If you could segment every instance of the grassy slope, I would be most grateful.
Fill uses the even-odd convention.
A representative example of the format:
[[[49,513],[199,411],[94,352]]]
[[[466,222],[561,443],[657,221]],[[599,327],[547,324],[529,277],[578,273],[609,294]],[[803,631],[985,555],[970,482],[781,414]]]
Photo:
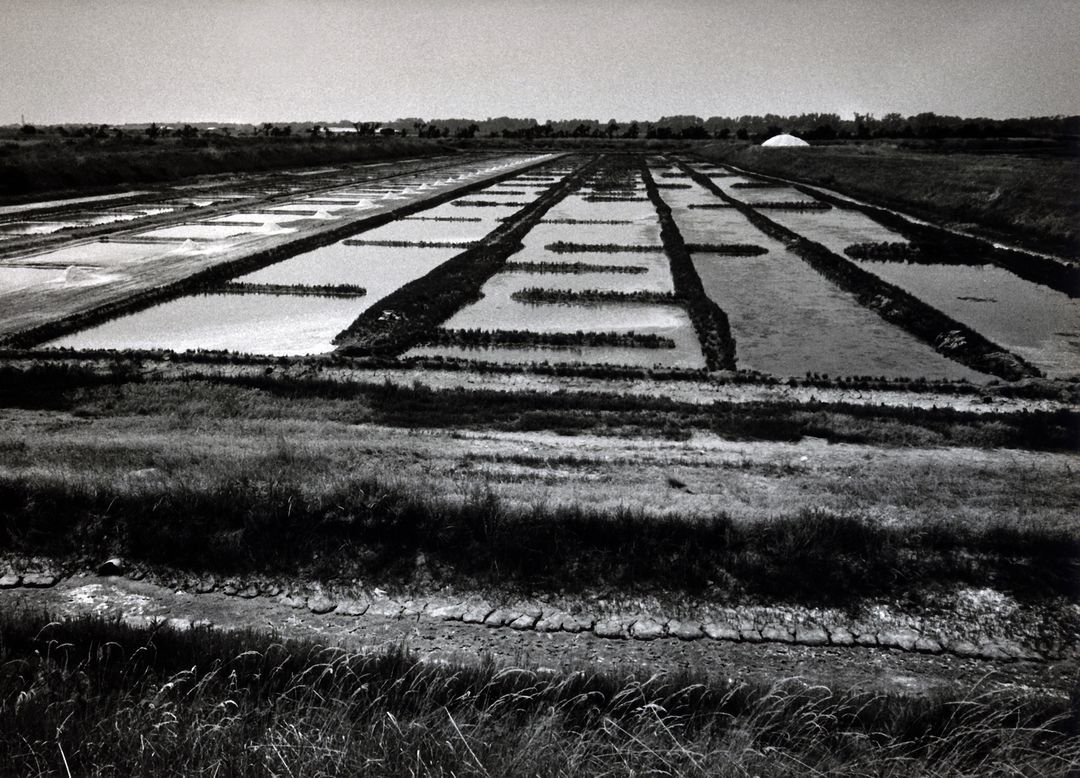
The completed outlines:
[[[365,386],[278,384],[269,379],[254,386],[181,381],[38,389],[7,404],[50,408],[49,417],[8,413],[10,432],[1,441],[0,516],[6,543],[23,552],[98,557],[116,552],[151,562],[222,571],[310,572],[327,577],[362,575],[407,578],[416,552],[423,551],[452,575],[488,586],[587,587],[601,580],[620,586],[699,591],[721,580],[728,596],[750,595],[799,601],[841,600],[918,588],[933,582],[999,586],[1040,595],[1069,592],[1077,553],[1052,492],[1068,503],[1072,476],[1058,465],[984,465],[979,473],[1007,485],[988,497],[994,521],[970,522],[952,519],[970,498],[971,471],[903,465],[900,471],[836,469],[790,499],[769,521],[748,523],[730,516],[722,501],[668,514],[614,506],[563,507],[533,490],[518,498],[468,474],[469,490],[455,492],[413,461],[436,462],[422,442],[399,450],[396,459],[348,425],[369,421],[403,428],[547,429],[664,438],[719,421],[791,435],[792,423],[807,411],[770,408],[697,409],[639,398],[547,397]],[[724,491],[769,490],[768,481],[798,475],[798,466],[752,462],[744,478],[735,465]],[[1001,435],[1002,418],[964,419],[940,422],[939,434]],[[904,444],[905,424],[887,416],[858,420],[875,437]],[[829,495],[869,489],[884,485],[884,496],[863,498],[838,511]],[[861,506],[882,510],[887,514],[917,513],[919,518],[900,524],[875,521]],[[814,431],[850,422],[814,412]],[[148,466],[159,469],[147,479],[132,473]],[[463,461],[448,466],[461,479]],[[625,505],[637,505],[637,495],[628,491]]]
[[[1034,248],[1075,256],[1080,252],[1080,158],[1050,158],[1007,154],[989,155],[920,152],[881,145],[841,145],[792,150],[759,148],[733,144],[718,144],[701,151],[703,157],[770,174],[789,177],[836,189],[878,204],[899,208],[923,217],[956,224],[974,224],[998,233],[1015,235]]]

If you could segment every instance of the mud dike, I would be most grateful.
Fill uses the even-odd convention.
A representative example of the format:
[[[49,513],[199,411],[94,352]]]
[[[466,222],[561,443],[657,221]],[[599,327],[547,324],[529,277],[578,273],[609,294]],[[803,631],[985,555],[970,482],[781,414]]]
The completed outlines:
[[[1038,608],[1022,607],[995,590],[961,590],[952,597],[952,609],[914,614],[883,602],[863,606],[856,617],[835,608],[751,605],[718,608],[707,603],[665,608],[662,603],[639,600],[614,602],[600,597],[549,598],[501,603],[473,595],[394,596],[379,589],[325,589],[319,586],[203,577],[181,577],[133,572],[126,576],[62,575],[46,570],[9,571],[0,577],[0,598],[18,591],[50,594],[39,602],[58,613],[105,612],[134,625],[161,621],[174,627],[209,626],[228,630],[245,624],[231,622],[222,610],[260,609],[261,626],[287,631],[296,618],[287,614],[318,616],[324,633],[364,634],[393,629],[393,625],[443,624],[494,636],[491,632],[580,635],[607,641],[789,645],[811,648],[861,648],[1002,662],[1050,662],[1077,658],[1080,607],[1062,601]]]

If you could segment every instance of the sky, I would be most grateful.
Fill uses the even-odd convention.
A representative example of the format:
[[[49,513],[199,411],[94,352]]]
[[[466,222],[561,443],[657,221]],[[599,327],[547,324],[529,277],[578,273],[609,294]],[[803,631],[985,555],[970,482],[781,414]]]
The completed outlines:
[[[757,114],[921,112],[998,118],[1080,113],[1080,0],[520,0],[0,0],[0,122],[63,123],[328,121],[511,116],[544,119],[654,120],[664,115],[733,116]]]

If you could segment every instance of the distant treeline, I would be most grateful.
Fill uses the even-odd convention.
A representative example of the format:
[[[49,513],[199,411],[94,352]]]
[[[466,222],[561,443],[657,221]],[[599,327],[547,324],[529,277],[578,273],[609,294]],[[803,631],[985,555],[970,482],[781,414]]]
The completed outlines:
[[[32,137],[50,133],[74,138],[86,137],[109,138],[121,136],[157,138],[174,137],[188,139],[235,136],[293,137],[312,138],[389,135],[458,139],[491,138],[543,139],[547,138],[700,139],[734,139],[759,141],[785,131],[810,140],[900,138],[933,140],[950,137],[969,138],[1055,138],[1080,136],[1080,116],[1053,116],[1001,119],[959,117],[925,112],[905,117],[899,113],[888,113],[882,116],[855,113],[850,120],[833,113],[743,115],[736,117],[682,115],[664,116],[655,121],[576,119],[540,122],[534,118],[499,117],[482,119],[456,118],[426,120],[415,116],[387,121],[353,121],[349,120],[264,123],[260,124],[211,123],[108,125],[10,125],[0,128],[0,135]]]

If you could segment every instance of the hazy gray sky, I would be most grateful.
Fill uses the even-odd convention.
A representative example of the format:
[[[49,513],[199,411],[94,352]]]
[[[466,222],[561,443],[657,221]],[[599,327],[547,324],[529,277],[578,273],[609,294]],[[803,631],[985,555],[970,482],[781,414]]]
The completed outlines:
[[[654,119],[666,114],[729,115],[756,113],[929,111],[995,117],[1080,113],[1080,0],[591,0],[123,0],[0,0],[0,123],[16,122],[23,113],[29,122],[250,121],[529,116],[539,118]]]

